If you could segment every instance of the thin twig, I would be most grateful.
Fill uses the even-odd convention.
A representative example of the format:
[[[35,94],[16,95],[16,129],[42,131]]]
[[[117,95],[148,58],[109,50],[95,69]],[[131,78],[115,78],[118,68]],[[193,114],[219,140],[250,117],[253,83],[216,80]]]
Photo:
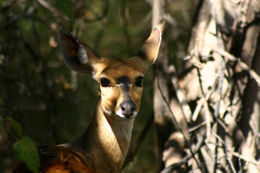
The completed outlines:
[[[180,161],[176,163],[172,164],[169,166],[165,168],[160,172],[162,173],[168,173],[174,170],[175,169],[179,168],[181,165],[186,164],[189,159],[193,158],[192,154],[190,155],[189,155],[185,157]],[[205,142],[206,137],[206,133],[204,133],[204,134],[197,143],[193,152],[193,154],[196,154],[201,148]]]
[[[199,100],[197,105],[192,116],[192,120],[195,121],[196,121],[197,118],[202,107],[208,100],[212,94],[214,92],[211,90],[205,95],[207,96],[203,97]]]
[[[260,162],[259,161],[250,159],[245,156],[241,155],[240,153],[234,152],[230,152],[231,155],[232,153],[232,155],[245,161],[253,164],[257,166],[260,172]]]
[[[207,142],[210,136],[211,126],[211,112],[210,112],[208,104],[209,104],[207,99],[207,102],[204,103],[205,111],[205,116],[206,126],[206,130],[207,134],[206,132],[207,136],[206,140]],[[212,95],[210,93],[207,94]]]
[[[249,67],[248,66],[247,64],[243,62],[238,58],[235,57],[229,53],[223,50],[213,48],[213,51],[225,57],[231,61],[233,62],[237,62],[239,66],[243,69],[248,71],[252,78],[257,82],[258,86],[259,88],[260,86],[260,78],[258,74],[253,70]]]
[[[216,173],[217,172],[218,164],[218,149],[219,147],[218,142],[219,142],[218,138],[214,139],[216,140],[215,144],[216,142],[214,153],[215,151],[214,156],[214,163],[213,172]],[[218,127],[218,124],[217,125]]]
[[[47,2],[44,0],[38,0],[39,4],[40,4],[44,7],[50,11],[55,15],[53,16],[59,16],[66,20],[70,20],[67,16],[63,15],[60,11],[53,7]]]
[[[206,125],[206,122],[205,121],[193,127],[189,128],[189,133],[191,133],[197,130]]]
[[[216,104],[216,107],[214,111],[214,117],[218,120],[220,116],[219,117],[220,106],[222,98],[223,85],[224,79],[225,76],[224,76],[226,64],[225,65],[225,61],[222,57],[221,62],[221,68],[219,70],[219,74],[217,90],[216,90],[220,97],[220,98]],[[214,173],[218,172],[217,171],[218,165],[218,148],[220,148],[216,145],[215,148],[215,158],[214,169]],[[217,135],[220,131],[220,128],[218,123],[217,125],[216,129],[217,133],[216,131]],[[219,140],[220,139],[216,138],[216,142],[217,145],[218,144]]]
[[[173,122],[173,123],[176,127],[178,131],[180,131],[183,136],[185,142],[188,147],[192,157],[195,161],[198,167],[201,171],[201,172],[205,172],[204,170],[199,163],[199,161],[195,158],[195,154],[193,152],[189,141],[185,136],[184,130],[180,127],[171,108],[170,105],[167,100],[163,93],[161,88],[160,85],[159,79],[159,75],[157,75],[158,80],[157,81],[157,85],[161,95],[164,101],[167,106],[169,111],[171,114],[171,116],[170,116]]]
[[[224,148],[225,154],[228,162],[228,166],[229,165],[232,172],[235,173],[236,173],[236,170],[232,162],[230,157],[229,157],[227,153],[228,151],[228,149],[225,143],[219,135],[214,133],[215,137],[219,140],[217,141],[220,141],[220,144],[221,142]]]
[[[186,99],[185,95],[181,89],[178,84],[178,80],[175,74],[175,69],[173,65],[172,64],[169,68],[169,72],[171,75],[171,79],[172,85],[173,85],[176,92],[176,95],[179,102],[180,103],[182,112],[185,117],[184,118],[189,121],[191,117],[192,113],[191,109],[190,108]]]
[[[219,73],[218,84],[217,93],[219,94],[220,98],[216,104],[216,109],[215,107],[214,115],[216,118],[219,117],[220,106],[222,98],[222,95],[223,85],[225,74],[224,76],[226,64],[224,59],[222,59],[221,62],[221,68],[219,69]]]

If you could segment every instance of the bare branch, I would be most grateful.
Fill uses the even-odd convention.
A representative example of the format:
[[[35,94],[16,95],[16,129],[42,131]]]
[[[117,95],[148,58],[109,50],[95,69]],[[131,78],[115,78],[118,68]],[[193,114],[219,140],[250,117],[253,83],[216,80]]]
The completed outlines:
[[[191,117],[192,114],[184,93],[183,92],[180,88],[178,84],[178,80],[175,74],[175,69],[173,65],[172,64],[169,68],[169,73],[173,75],[171,75],[171,79],[172,85],[173,85],[175,90],[176,90],[176,94],[179,102],[181,106],[184,117],[185,116],[184,118],[189,121]]]
[[[215,137],[219,140],[217,141],[220,141],[220,144],[221,142],[225,151],[225,153],[228,163],[229,167],[230,167],[232,172],[235,173],[236,173],[235,167],[234,166],[232,162],[230,156],[229,158],[227,151],[228,153],[228,149],[225,143],[222,139],[218,134],[214,133]]]
[[[44,0],[38,0],[39,4],[40,4],[44,7],[50,11],[55,15],[53,16],[59,16],[66,20],[71,20],[66,16],[64,15],[58,10],[52,6],[47,2]]]
[[[230,152],[231,155],[232,153],[232,155],[245,161],[253,164],[257,166],[259,171],[260,171],[260,162],[256,160],[251,160],[253,159],[247,158],[247,157],[236,152]]]
[[[217,49],[213,49],[213,51],[227,58],[229,58],[227,59],[233,62],[237,62],[239,66],[243,69],[248,71],[252,78],[257,82],[259,88],[260,86],[260,79],[259,75],[246,64],[240,60],[241,59],[235,57],[229,53],[223,50]]]
[[[163,173],[168,173],[174,170],[175,169],[179,168],[181,165],[186,164],[189,159],[193,158],[193,155],[197,153],[200,150],[204,143],[206,138],[206,133],[204,133],[204,134],[200,139],[196,145],[194,151],[191,152],[194,153],[185,157],[180,161],[169,166],[160,172]],[[203,170],[202,172],[204,172]]]
[[[180,127],[178,123],[170,106],[164,95],[160,86],[159,78],[159,74],[157,77],[158,77],[157,85],[161,95],[163,99],[163,100],[167,106],[169,111],[171,114],[171,116],[170,116],[173,122],[173,123],[177,129],[179,131],[180,131],[183,136],[185,143],[190,147],[188,147],[192,157],[195,161],[197,165],[201,171],[201,172],[205,172],[201,165],[200,165],[198,160],[195,157],[194,151],[193,153],[189,140],[185,137],[185,135],[184,130]]]
[[[201,123],[195,126],[196,127],[189,128],[189,133],[193,132],[197,130],[206,125],[206,122],[205,121]]]
[[[213,91],[212,90],[206,94],[206,97],[203,97],[199,100],[197,105],[193,113],[192,118],[193,121],[197,121],[196,120],[203,105],[207,102],[211,95],[212,95]]]

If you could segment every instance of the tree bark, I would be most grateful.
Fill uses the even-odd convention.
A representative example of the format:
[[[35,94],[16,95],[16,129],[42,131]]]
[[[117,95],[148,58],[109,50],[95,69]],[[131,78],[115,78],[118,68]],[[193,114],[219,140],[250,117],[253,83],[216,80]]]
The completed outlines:
[[[185,119],[194,127],[190,134],[193,139],[187,151],[188,162],[191,172],[238,172],[242,171],[253,172],[260,172],[259,155],[259,124],[260,112],[259,103],[260,99],[259,88],[260,84],[257,80],[260,70],[260,18],[259,14],[260,10],[260,2],[256,0],[240,0],[236,1],[226,0],[200,0],[194,25],[192,31],[188,51],[189,57],[184,68],[185,74],[182,78],[178,80],[179,90],[184,93],[184,100],[194,107]],[[206,135],[203,145],[198,149],[195,147],[202,138]],[[178,103],[172,105],[183,104],[177,96]],[[165,172],[169,172],[174,171],[174,169],[165,169]],[[249,71],[256,73],[256,77]],[[178,164],[173,163],[172,168]]]
[[[156,148],[157,157],[158,169],[163,168],[162,155],[165,143],[170,134],[172,130],[172,124],[170,120],[170,113],[167,104],[164,100],[169,101],[169,90],[167,86],[167,79],[166,77],[168,72],[167,71],[169,63],[168,61],[167,40],[165,36],[165,31],[162,31],[162,35],[163,34],[160,48],[160,52],[157,58],[155,67],[154,88],[154,101],[153,99],[154,105],[154,121],[156,126],[157,136],[157,150]],[[152,27],[160,24],[164,18],[166,1],[162,0],[153,0],[152,7],[153,11],[152,22]]]

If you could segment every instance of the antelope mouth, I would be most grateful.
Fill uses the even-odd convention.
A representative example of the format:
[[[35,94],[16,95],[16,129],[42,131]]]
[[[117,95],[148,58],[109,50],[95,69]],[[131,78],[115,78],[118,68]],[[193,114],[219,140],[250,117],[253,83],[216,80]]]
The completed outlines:
[[[116,116],[117,116],[123,119],[134,119],[132,118],[136,117],[137,113],[137,111],[134,111],[128,114],[123,114],[122,110],[118,110],[117,112],[116,110]]]

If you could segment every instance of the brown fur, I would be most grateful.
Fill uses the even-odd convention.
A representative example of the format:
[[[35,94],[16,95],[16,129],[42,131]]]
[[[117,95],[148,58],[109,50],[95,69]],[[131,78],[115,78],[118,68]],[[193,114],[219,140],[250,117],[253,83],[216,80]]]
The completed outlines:
[[[158,27],[153,29],[151,34],[144,44],[139,55],[128,59],[110,59],[98,57],[88,46],[82,44],[71,35],[64,32],[60,28],[59,36],[59,40],[66,64],[73,70],[81,73],[90,74],[99,84],[104,77],[109,82],[109,86],[100,84],[100,95],[94,117],[89,126],[82,136],[76,140],[61,146],[42,148],[39,150],[41,161],[40,173],[69,173],[108,172],[115,173],[120,172],[122,167],[129,147],[134,120],[139,110],[143,86],[136,84],[137,79],[144,76],[149,67],[155,60],[159,51],[160,39],[160,30]],[[15,173],[23,173],[28,171],[22,163],[15,166]],[[123,107],[124,103],[128,103],[128,107]],[[123,78],[125,82],[117,82]]]
[[[40,173],[99,173],[95,170],[90,168],[90,166],[88,162],[84,156],[79,152],[60,146],[54,146],[52,147],[41,147],[40,146],[39,151],[41,166],[39,170]],[[24,163],[20,162],[17,162],[14,168],[14,173],[28,173],[30,172],[27,168]]]

